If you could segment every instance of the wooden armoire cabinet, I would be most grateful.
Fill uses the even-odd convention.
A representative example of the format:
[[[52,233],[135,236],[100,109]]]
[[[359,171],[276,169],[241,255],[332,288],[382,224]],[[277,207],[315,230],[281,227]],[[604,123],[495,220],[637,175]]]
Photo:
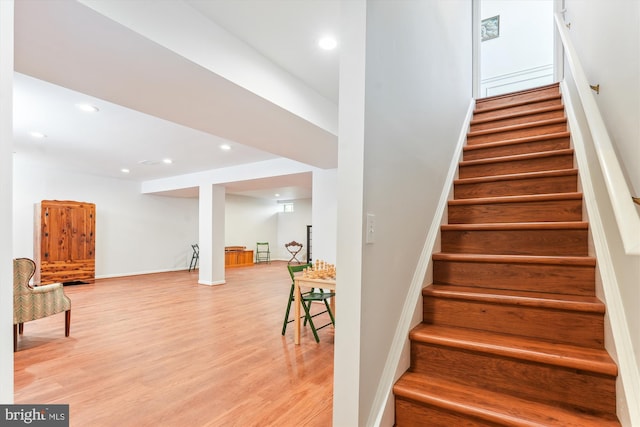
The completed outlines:
[[[34,232],[34,256],[37,267],[34,279],[34,284],[43,284],[80,281],[93,282],[95,278],[95,204],[72,201],[60,201],[44,200],[36,204]]]

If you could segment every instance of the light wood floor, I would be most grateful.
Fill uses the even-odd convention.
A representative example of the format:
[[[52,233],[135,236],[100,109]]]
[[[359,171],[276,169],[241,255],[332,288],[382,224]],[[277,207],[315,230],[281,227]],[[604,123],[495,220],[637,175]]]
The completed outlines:
[[[289,324],[285,337],[280,334],[290,282],[284,261],[250,266],[226,270],[226,285],[209,287],[197,284],[197,272],[177,272],[97,280],[95,284],[64,287],[72,302],[71,336],[64,338],[64,314],[26,323],[15,354],[15,403],[70,404],[70,425],[80,427],[139,426],[330,426],[332,415],[334,329],[330,326],[319,331],[321,342],[317,345],[308,327],[303,329],[300,347],[293,344],[293,323]]]

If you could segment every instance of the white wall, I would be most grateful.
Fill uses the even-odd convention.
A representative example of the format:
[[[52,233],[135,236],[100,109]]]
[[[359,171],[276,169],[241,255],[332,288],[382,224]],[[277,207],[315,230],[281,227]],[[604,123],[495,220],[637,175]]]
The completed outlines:
[[[13,278],[12,251],[12,240],[8,238],[12,229],[12,188],[13,110],[13,28],[14,1],[0,1],[0,237],[0,302],[0,370],[0,404],[13,404],[13,357],[12,348]]]
[[[256,242],[270,242],[271,260],[288,260],[290,257],[284,246],[285,243],[295,240],[306,245],[306,225],[311,224],[311,199],[294,200],[294,212],[289,214],[280,213],[282,206],[275,201],[230,194],[227,194],[225,212],[225,246],[246,246],[247,249],[256,251]]]
[[[581,186],[584,195],[585,211],[590,224],[590,254],[598,259],[596,275],[596,295],[607,304],[605,319],[605,347],[618,365],[618,376],[616,384],[617,416],[623,426],[634,426],[638,424],[629,421],[634,411],[640,418],[640,377],[638,372],[640,325],[637,303],[640,299],[640,289],[637,285],[640,268],[640,257],[625,254],[624,247],[619,233],[613,208],[610,202],[603,174],[600,168],[598,158],[582,106],[578,101],[579,97],[573,76],[566,74],[562,87],[564,102],[572,132],[572,139],[580,172]],[[564,68],[568,70],[568,63]]]
[[[567,12],[565,20],[571,23],[570,36],[588,78],[592,78],[592,83],[601,83],[601,92],[595,98],[631,188],[632,194],[640,195],[640,2],[627,0],[610,1],[605,4],[597,3],[586,5],[582,2],[568,0],[566,4]],[[640,312],[637,308],[637,304],[640,299],[640,289],[637,284],[640,271],[640,259],[636,256],[626,256],[623,252],[613,259],[619,265],[617,269],[620,276],[618,280],[627,318],[635,348],[636,360],[640,362]],[[613,228],[607,237],[619,242],[617,230]],[[607,34],[606,40],[601,40],[592,30],[594,25],[598,26],[598,34]],[[600,213],[606,218],[613,218],[612,214]],[[616,49],[611,49],[612,42],[616,44]],[[622,276],[625,264],[627,272]]]
[[[337,301],[350,309],[338,310],[340,327],[336,329],[336,361],[334,390],[351,387],[340,382],[338,372],[345,371],[344,362],[338,358],[343,342],[338,340],[338,334],[346,322],[360,323],[360,340],[357,348],[359,365],[350,367],[359,371],[357,425],[370,425],[374,400],[404,302],[441,194],[471,98],[472,65],[471,22],[472,5],[467,1],[442,0],[426,2],[400,1],[368,1],[366,11],[366,59],[365,80],[363,201],[364,205],[359,214],[372,213],[376,216],[375,243],[365,246],[361,240],[349,243],[357,247],[362,244],[362,265],[343,265],[341,261],[342,235],[338,236],[338,255],[340,272],[346,269],[361,269],[362,275],[361,283],[345,283],[340,276],[338,286],[360,287],[360,302],[345,299],[357,297],[350,290],[344,299],[342,290]],[[356,426],[341,420],[353,421],[346,404],[334,399],[334,412],[339,408],[341,418],[334,417],[334,426]],[[352,144],[341,131],[339,142],[339,188],[348,184],[343,181],[342,168],[349,165],[343,161],[343,143]],[[358,75],[352,76],[341,70],[341,87],[358,84]],[[343,207],[339,205],[338,227],[340,232],[342,220],[353,221],[351,214],[343,216]],[[348,125],[341,121],[340,126],[358,126],[356,114]],[[356,201],[362,196],[352,193],[351,197]],[[360,309],[350,314],[352,304]],[[386,425],[392,425],[392,417],[385,420]],[[341,110],[343,106],[343,96],[341,92]]]
[[[613,0],[605,2],[587,2],[579,0],[566,0],[566,21],[571,23],[570,35],[590,84],[600,84],[600,94],[595,97],[611,138],[630,184],[633,195],[640,196],[640,2],[633,0]]]
[[[339,130],[337,188],[337,238],[336,261],[337,269],[336,284],[340,296],[336,298],[336,315],[339,326],[335,331],[334,358],[333,427],[354,427],[360,425],[360,386],[361,332],[362,246],[362,234],[364,143],[366,31],[367,0],[341,1],[339,116]]]
[[[553,0],[481,0],[481,20],[500,15],[500,37],[481,42],[481,96],[490,96],[553,83]]]
[[[87,175],[56,169],[48,169],[45,165],[32,163],[18,152],[15,156],[13,211],[15,220],[13,230],[13,256],[33,257],[33,236],[34,204],[42,200],[73,200],[96,203],[96,278],[175,270],[188,268],[192,253],[191,244],[198,242],[198,198],[177,198],[140,194],[140,184],[128,181]],[[238,245],[255,250],[256,241],[268,241],[271,245],[273,259],[289,259],[283,244],[296,239],[306,245],[306,225],[311,223],[311,199],[295,200],[296,211],[285,218],[279,216],[280,205],[273,201],[227,194],[225,206],[225,246]]]
[[[14,157],[14,197],[13,201],[14,221],[14,256],[33,257],[33,238],[34,204],[42,200],[75,200],[96,204],[96,277],[104,277],[183,269],[187,268],[191,255],[191,244],[197,242],[198,230],[198,199],[175,198],[140,194],[140,184],[128,181],[79,174],[58,169],[49,169],[43,165],[31,163],[18,152]]]
[[[627,0],[589,3],[567,0],[565,21],[571,23],[569,35],[590,84],[600,84],[601,92],[594,97],[601,113],[633,195],[638,195],[640,186],[640,2]],[[614,213],[604,182],[604,176],[600,168],[590,134],[585,133],[586,159],[589,166],[589,176],[581,169],[581,176],[588,176],[592,179],[585,186],[585,196],[590,216],[601,220],[605,238],[599,232],[598,223],[592,224],[596,253],[598,257],[604,289],[598,295],[607,301],[608,316],[614,329],[607,328],[605,346],[619,364],[620,372],[617,383],[618,415],[623,426],[634,426],[640,424],[640,406],[638,397],[640,392],[640,312],[637,305],[640,300],[640,290],[638,278],[640,274],[640,256],[626,254],[621,240]],[[566,79],[573,99],[577,99],[574,82]],[[578,119],[585,122],[580,110]],[[595,201],[586,198],[592,193]]]
[[[330,263],[336,263],[337,233],[338,173],[336,169],[316,171],[313,172],[313,209],[312,216],[313,220],[312,241],[312,260],[321,259]]]
[[[225,206],[225,246],[244,246],[249,250],[256,250],[256,242],[270,242],[270,247],[275,245],[277,241],[277,212],[278,206],[274,201],[252,198],[250,197],[227,194]]]
[[[294,212],[279,212],[277,216],[277,232],[278,236],[276,246],[271,248],[271,255],[272,259],[279,259],[287,261],[292,257],[284,245],[292,241],[304,244],[302,249],[296,258],[301,262],[305,262],[307,258],[306,255],[308,250],[306,240],[307,225],[311,225],[312,211],[312,206],[311,199],[298,199],[291,201],[294,206]]]

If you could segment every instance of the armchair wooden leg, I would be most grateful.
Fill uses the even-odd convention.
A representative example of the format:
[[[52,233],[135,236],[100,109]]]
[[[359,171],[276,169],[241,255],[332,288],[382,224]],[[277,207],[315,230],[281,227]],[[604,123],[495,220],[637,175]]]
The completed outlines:
[[[71,314],[71,310],[67,310],[65,313],[65,336],[68,337],[69,337],[70,333],[70,326]]]
[[[17,340],[18,330],[18,326],[19,325],[15,324],[13,326],[13,351],[16,352],[17,350]]]

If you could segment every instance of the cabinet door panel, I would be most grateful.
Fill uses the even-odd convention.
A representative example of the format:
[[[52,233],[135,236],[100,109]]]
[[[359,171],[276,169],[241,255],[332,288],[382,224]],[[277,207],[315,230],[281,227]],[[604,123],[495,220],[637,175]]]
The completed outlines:
[[[68,214],[70,218],[71,228],[71,245],[70,249],[71,259],[76,260],[84,260],[93,258],[94,247],[93,238],[94,209],[90,206],[82,206],[74,209],[69,209]]]
[[[67,208],[54,206],[44,207],[42,223],[42,261],[64,261],[70,259],[70,222]]]

